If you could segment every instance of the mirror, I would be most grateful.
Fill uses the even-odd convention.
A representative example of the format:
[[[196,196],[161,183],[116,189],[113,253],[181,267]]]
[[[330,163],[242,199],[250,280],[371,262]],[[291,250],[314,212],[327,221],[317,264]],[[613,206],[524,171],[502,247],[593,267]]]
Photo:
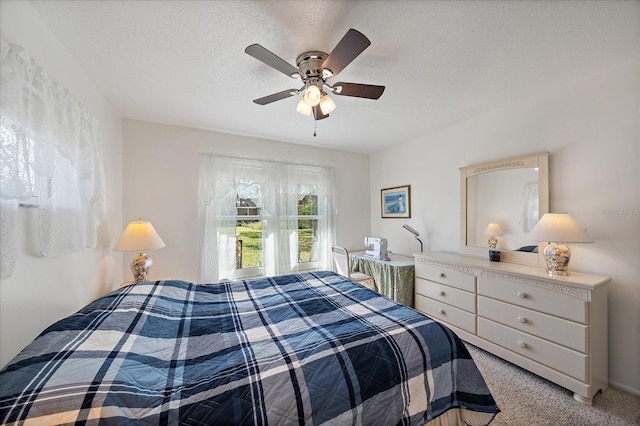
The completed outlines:
[[[498,240],[496,250],[501,251],[501,260],[514,263],[537,265],[544,265],[537,242],[531,240],[527,235],[543,214],[548,212],[549,203],[548,174],[548,153],[532,155],[461,167],[461,222],[462,250],[464,254],[488,258],[489,245],[488,240],[492,235],[484,234],[490,223],[498,224],[502,233],[494,236]]]

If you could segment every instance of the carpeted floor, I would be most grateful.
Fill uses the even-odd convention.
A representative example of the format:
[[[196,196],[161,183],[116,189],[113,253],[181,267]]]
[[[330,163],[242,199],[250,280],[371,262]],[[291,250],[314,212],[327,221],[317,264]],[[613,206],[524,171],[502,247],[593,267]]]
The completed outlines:
[[[593,406],[585,406],[574,400],[571,392],[474,346],[466,344],[501,410],[491,424],[493,426],[547,425],[560,426],[606,426],[640,425],[640,398],[616,388],[609,387],[604,393],[599,393],[595,396]]]

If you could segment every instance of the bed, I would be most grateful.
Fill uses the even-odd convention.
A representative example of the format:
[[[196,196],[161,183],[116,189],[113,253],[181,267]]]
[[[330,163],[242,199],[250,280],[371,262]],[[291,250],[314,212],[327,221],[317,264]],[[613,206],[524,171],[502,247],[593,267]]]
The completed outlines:
[[[46,329],[0,371],[0,421],[4,424],[244,424],[279,425],[308,424],[361,425],[431,424],[488,424],[500,411],[462,341],[447,328],[418,312],[328,270],[232,282],[199,285],[177,280],[138,283],[115,290]]]

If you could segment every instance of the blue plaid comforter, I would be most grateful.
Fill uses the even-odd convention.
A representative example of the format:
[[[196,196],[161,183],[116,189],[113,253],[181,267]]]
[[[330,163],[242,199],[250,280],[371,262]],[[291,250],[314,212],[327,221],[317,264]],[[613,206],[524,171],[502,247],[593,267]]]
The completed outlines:
[[[463,343],[449,330],[421,314],[329,271],[214,284],[197,285],[181,281],[147,282],[121,288],[93,302],[71,316],[51,325],[0,372],[0,421],[7,423],[29,421],[35,424],[232,424],[283,425],[306,424],[368,425],[423,424],[451,409],[481,413],[487,424],[499,410]]]

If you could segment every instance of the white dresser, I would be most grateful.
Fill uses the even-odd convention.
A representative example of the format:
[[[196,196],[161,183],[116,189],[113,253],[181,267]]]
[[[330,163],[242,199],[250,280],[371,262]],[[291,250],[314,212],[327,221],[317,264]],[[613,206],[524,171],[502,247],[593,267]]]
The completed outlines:
[[[567,276],[549,276],[544,268],[497,262],[462,255],[432,252],[415,255],[415,308],[449,327],[464,340],[574,392],[574,398],[584,404],[591,404],[593,396],[600,390],[604,391],[608,385],[607,298],[607,284],[611,278],[574,272]]]

